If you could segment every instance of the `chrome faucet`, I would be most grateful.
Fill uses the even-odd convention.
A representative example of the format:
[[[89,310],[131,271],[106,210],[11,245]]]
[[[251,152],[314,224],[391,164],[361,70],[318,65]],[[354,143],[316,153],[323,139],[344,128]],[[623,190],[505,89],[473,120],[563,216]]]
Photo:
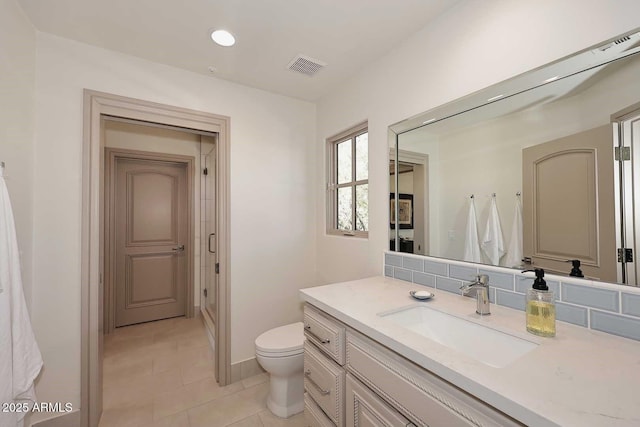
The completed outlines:
[[[477,276],[474,282],[467,283],[460,287],[463,296],[466,295],[475,290],[477,299],[477,306],[476,313],[480,315],[490,315],[489,287],[488,284],[490,276],[482,274]]]

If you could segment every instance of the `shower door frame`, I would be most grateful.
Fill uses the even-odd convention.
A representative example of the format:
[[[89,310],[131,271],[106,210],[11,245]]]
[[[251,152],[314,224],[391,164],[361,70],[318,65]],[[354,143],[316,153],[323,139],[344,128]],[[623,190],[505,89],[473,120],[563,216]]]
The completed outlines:
[[[84,102],[82,164],[82,210],[81,243],[82,247],[81,272],[81,401],[80,415],[82,426],[97,427],[102,409],[102,348],[103,320],[100,314],[103,307],[103,279],[104,275],[103,254],[104,235],[103,198],[104,166],[104,141],[102,135],[101,120],[103,116],[117,117],[144,122],[214,133],[218,133],[217,156],[217,207],[219,262],[219,291],[215,325],[215,368],[220,386],[231,383],[230,351],[231,347],[230,324],[230,154],[229,141],[230,118],[224,116],[84,89]]]

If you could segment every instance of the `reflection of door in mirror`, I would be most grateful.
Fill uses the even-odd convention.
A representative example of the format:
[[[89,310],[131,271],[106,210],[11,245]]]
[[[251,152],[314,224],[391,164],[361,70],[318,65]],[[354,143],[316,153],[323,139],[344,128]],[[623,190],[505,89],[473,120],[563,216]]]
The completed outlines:
[[[424,255],[429,253],[429,238],[428,219],[429,215],[428,156],[421,153],[416,153],[400,150],[398,166],[398,194],[413,195],[413,228],[405,229],[401,227],[398,231],[399,239],[399,251]],[[395,154],[392,151],[390,165],[390,192],[395,194]],[[390,249],[395,251],[395,232],[393,229],[390,235]]]
[[[523,242],[524,256],[531,258],[534,267],[562,274],[567,270],[566,260],[579,259],[582,263],[582,270],[586,277],[612,282],[617,280],[617,258],[615,234],[615,219],[613,133],[611,124],[596,128],[523,149]]]
[[[640,285],[640,269],[637,268],[635,260],[638,255],[638,249],[637,245],[640,241],[640,186],[637,181],[640,162],[640,104],[635,104],[614,115],[614,122],[617,126],[617,135],[619,139],[616,144],[618,152],[616,156],[620,166],[620,180],[618,184],[620,191],[620,204],[621,214],[616,224],[618,233],[618,248],[624,248],[619,257],[619,274],[618,281],[635,286]],[[634,169],[636,178],[634,181]]]

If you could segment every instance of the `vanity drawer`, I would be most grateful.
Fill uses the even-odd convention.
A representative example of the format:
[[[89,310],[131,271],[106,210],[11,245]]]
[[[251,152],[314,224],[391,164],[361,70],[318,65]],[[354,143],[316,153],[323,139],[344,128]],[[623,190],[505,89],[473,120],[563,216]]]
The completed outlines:
[[[307,392],[330,419],[334,423],[339,427],[344,426],[344,391],[345,373],[344,369],[336,364],[321,353],[316,347],[305,341],[304,348],[304,387]]]
[[[413,426],[408,420],[369,389],[349,374],[346,374],[346,427],[402,427]]]
[[[304,329],[305,337],[342,366],[345,362],[345,327],[336,321],[322,314],[316,309],[307,303],[304,308]]]
[[[432,427],[444,426],[451,427],[486,426],[497,427],[524,426],[493,407],[488,406],[474,397],[369,339],[357,333],[350,331],[347,335],[346,362],[347,370],[398,410],[417,426]]]
[[[304,398],[304,412],[307,425],[311,427],[336,427],[333,423],[324,413],[309,395],[308,393],[305,393]]]

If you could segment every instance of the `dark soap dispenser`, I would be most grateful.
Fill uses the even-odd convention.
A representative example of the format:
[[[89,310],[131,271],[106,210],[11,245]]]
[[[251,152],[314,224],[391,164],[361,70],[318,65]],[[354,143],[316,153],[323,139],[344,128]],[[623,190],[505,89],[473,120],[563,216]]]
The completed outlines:
[[[572,269],[570,273],[570,276],[575,277],[584,277],[584,275],[581,270],[580,268],[581,264],[580,260],[574,259],[575,260],[566,261],[572,263]]]
[[[531,289],[527,291],[526,312],[526,325],[527,331],[533,334],[545,337],[554,337],[556,334],[555,319],[555,304],[553,291],[549,290],[544,277],[545,273],[543,269],[534,269],[536,278]]]

